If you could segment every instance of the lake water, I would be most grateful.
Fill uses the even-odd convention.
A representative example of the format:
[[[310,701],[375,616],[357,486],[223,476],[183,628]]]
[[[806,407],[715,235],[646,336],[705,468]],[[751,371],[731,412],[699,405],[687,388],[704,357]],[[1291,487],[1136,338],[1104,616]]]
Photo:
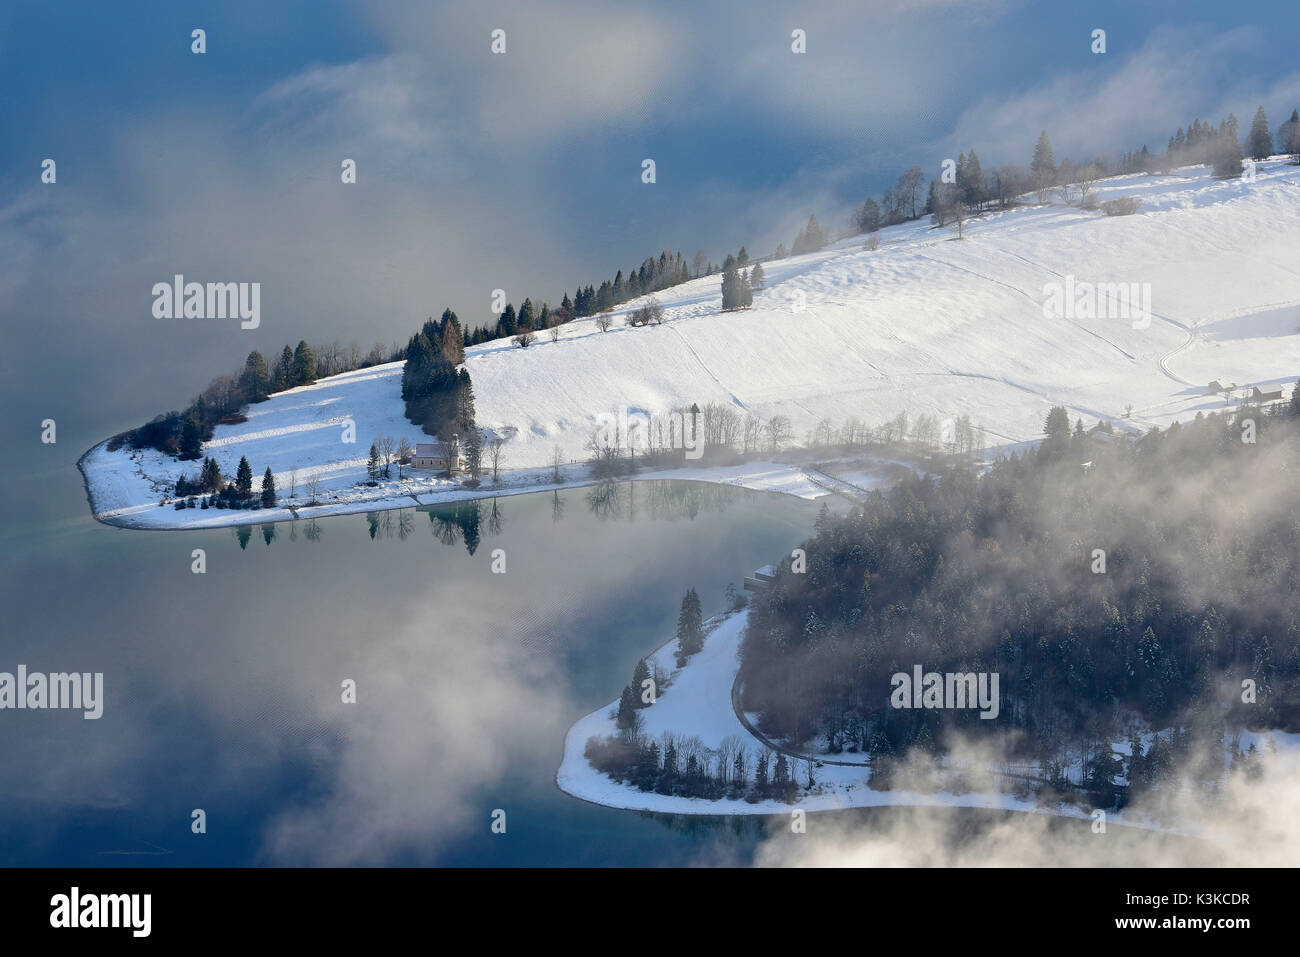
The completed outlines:
[[[565,732],[576,718],[616,697],[637,659],[671,635],[684,589],[697,587],[707,615],[722,610],[725,587],[808,537],[819,505],[789,497],[694,483],[650,481],[264,526],[196,532],[149,532],[106,527],[90,518],[79,477],[62,442],[47,455],[11,456],[0,500],[0,670],[104,672],[104,717],[89,721],[72,711],[0,711],[0,865],[158,866],[275,864],[472,865],[634,865],[745,864],[790,838],[788,819],[646,815],[587,804],[559,791],[553,782]],[[911,860],[936,831],[952,845],[1009,827],[1038,847],[1045,839],[1040,816],[948,808],[919,819],[906,808],[820,814],[810,836],[826,827],[882,829],[892,842],[881,861]],[[1088,821],[1056,820],[1047,828],[1069,864],[1068,840],[1089,840]],[[1106,845],[1163,852],[1165,840],[1114,827]],[[195,808],[206,812],[206,834],[190,831]],[[342,703],[343,680],[356,681],[356,704]],[[193,549],[204,549],[206,573],[192,573]],[[506,812],[506,834],[489,829],[495,810]],[[491,571],[497,549],[505,555],[505,574]],[[947,849],[919,861],[943,863]]]
[[[0,749],[0,844],[7,864],[677,864],[746,857],[762,828],[759,822],[680,819],[605,809],[570,798],[553,785],[564,734],[574,719],[616,696],[638,658],[671,635],[684,589],[695,586],[709,615],[722,609],[725,586],[792,548],[809,533],[818,506],[792,498],[692,483],[640,482],[265,526],[197,532],[149,532],[106,527],[90,520],[83,497],[61,469],[47,477],[29,476],[23,491],[37,502],[34,518],[13,517],[4,540],[6,636],[0,670],[104,672],[105,706],[99,721],[66,711],[7,711]],[[490,833],[491,814],[506,811],[506,835]],[[206,834],[190,831],[194,808],[206,812]],[[356,681],[356,704],[341,701],[344,680]],[[193,549],[205,551],[206,573],[192,573]]]

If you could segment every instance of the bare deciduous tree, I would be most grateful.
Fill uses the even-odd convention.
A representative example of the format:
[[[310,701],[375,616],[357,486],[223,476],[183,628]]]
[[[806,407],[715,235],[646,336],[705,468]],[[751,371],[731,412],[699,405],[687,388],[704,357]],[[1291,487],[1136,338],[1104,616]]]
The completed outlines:
[[[744,419],[742,433],[742,451],[747,454],[758,450],[763,432],[763,423],[761,419],[750,414]]]
[[[597,327],[602,333],[608,331],[612,324],[612,314],[607,310],[596,315],[595,320]]]
[[[765,427],[765,432],[770,450],[774,453],[779,452],[791,439],[793,432],[791,422],[786,416],[777,415],[769,419]]]
[[[500,466],[503,456],[504,439],[499,436],[494,436],[488,440],[486,447],[488,459],[492,473],[494,484],[498,483]]]
[[[390,478],[390,468],[396,446],[396,442],[392,437],[382,434],[378,434],[375,438],[374,443],[380,452],[384,463],[384,478]]]
[[[829,419],[824,418],[816,424],[811,433],[811,444],[815,446],[828,447],[833,444],[835,431]]]
[[[863,427],[861,422],[858,418],[851,416],[845,420],[845,422],[840,433],[841,439],[841,443],[851,448],[860,445],[863,438]]]
[[[319,472],[313,470],[307,478],[306,483],[309,495],[309,505],[314,505],[318,504],[321,481]]]
[[[398,442],[396,452],[397,460],[399,467],[399,480],[403,479],[402,467],[410,462],[414,452],[414,450],[407,438],[403,437]]]

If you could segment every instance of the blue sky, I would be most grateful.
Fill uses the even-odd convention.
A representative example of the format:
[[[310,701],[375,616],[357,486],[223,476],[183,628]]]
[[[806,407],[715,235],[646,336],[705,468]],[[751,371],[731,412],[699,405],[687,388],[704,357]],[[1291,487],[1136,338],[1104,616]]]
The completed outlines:
[[[262,3],[7,4],[0,20],[0,304],[8,343],[74,341],[87,358],[113,352],[153,377],[115,394],[104,414],[130,417],[178,405],[253,347],[272,349],[301,338],[403,341],[419,321],[450,303],[470,324],[488,320],[491,290],[551,299],[666,246],[719,259],[742,243],[759,254],[789,240],[810,211],[834,229],[865,196],[878,193],[914,162],[930,176],[942,160],[974,145],[985,165],[1027,160],[1039,128],[1049,129],[1060,156],[1162,145],[1174,128],[1196,115],[1216,119],[1234,109],[1244,127],[1260,102],[1274,127],[1300,102],[1299,14],[1294,3],[1219,4],[1141,0],[1079,4],[985,0],[881,0],[869,3],[559,3]],[[193,327],[161,329],[148,313],[150,287],[173,274],[263,282],[264,326],[252,334]],[[358,184],[344,187],[337,172],[345,156],[358,161]],[[58,184],[38,183],[44,157],[58,161]],[[507,54],[489,53],[489,32],[507,30]],[[190,30],[206,29],[208,53],[190,53]],[[641,160],[656,159],[658,183],[640,183]],[[789,52],[793,28],[807,31],[807,54]],[[1107,30],[1107,54],[1089,52],[1094,28]]]

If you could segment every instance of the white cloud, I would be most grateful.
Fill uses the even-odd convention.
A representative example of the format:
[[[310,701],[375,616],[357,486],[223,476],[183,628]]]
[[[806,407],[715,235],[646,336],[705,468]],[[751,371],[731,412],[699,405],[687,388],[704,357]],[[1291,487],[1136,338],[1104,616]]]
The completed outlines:
[[[396,5],[375,7],[369,13],[393,49],[419,56],[439,80],[444,94],[455,98],[457,114],[475,126],[474,133],[493,143],[518,145],[536,139],[557,138],[592,127],[652,116],[679,75],[678,55],[684,48],[686,23],[669,11],[566,0],[545,3],[511,2],[486,7],[476,4]],[[489,36],[497,28],[506,32],[506,53],[492,54]]]

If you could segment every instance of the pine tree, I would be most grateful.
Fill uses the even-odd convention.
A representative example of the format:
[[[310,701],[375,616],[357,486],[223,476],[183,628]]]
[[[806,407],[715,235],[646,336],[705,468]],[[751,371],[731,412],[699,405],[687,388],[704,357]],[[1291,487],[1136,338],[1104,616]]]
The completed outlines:
[[[1047,437],[1047,444],[1053,447],[1060,448],[1067,444],[1070,436],[1070,426],[1067,410],[1061,406],[1055,406],[1050,409],[1045,420],[1044,433]]]
[[[784,754],[778,751],[772,776],[772,783],[774,788],[781,789],[790,781],[789,766]]]
[[[286,343],[276,365],[273,377],[273,384],[276,391],[283,391],[293,386],[294,355],[290,348]]]
[[[1031,167],[1036,184],[1040,190],[1054,184],[1056,175],[1056,168],[1052,146],[1045,129],[1040,134],[1035,147]]]
[[[178,458],[182,460],[196,460],[201,456],[202,436],[202,430],[195,416],[191,415],[186,417],[182,425],[181,433],[179,441],[179,451]]]
[[[702,614],[699,596],[695,589],[692,587],[687,590],[683,598],[677,626],[676,636],[678,641],[677,657],[679,665],[684,663],[686,657],[696,653],[702,649],[704,638],[702,628]]]
[[[649,667],[644,659],[640,659],[635,667],[632,682],[632,686],[636,700],[636,707],[641,708],[647,707],[648,703],[643,700],[644,689],[646,688],[645,682],[651,678]]]
[[[516,334],[518,324],[514,308],[512,304],[507,304],[498,321],[497,330],[497,338],[509,338]]]
[[[749,255],[745,247],[743,245],[737,255],[737,264],[742,267],[748,264],[749,260]]]
[[[733,259],[729,256],[723,271],[723,276],[721,285],[722,297],[722,311],[731,311],[741,308],[741,299],[742,299],[740,278]]]
[[[293,361],[293,385],[300,385],[310,384],[316,380],[316,367],[314,353],[305,340],[300,340],[294,352]]]
[[[978,207],[984,201],[984,178],[978,157],[973,147],[967,159],[964,180],[959,170],[958,181],[965,202],[972,207]]]
[[[246,497],[251,495],[252,485],[252,471],[246,457],[241,457],[237,470],[235,486],[237,492],[242,496]]]
[[[471,479],[477,481],[482,472],[483,453],[482,432],[476,427],[472,427],[465,433],[464,446],[464,454],[466,462],[466,469]]]
[[[632,728],[635,722],[638,705],[638,699],[633,690],[631,685],[627,685],[623,689],[618,706],[616,722],[617,726],[620,730],[628,730]]]
[[[262,402],[269,396],[270,381],[266,361],[259,351],[253,350],[248,356],[240,378],[240,386],[247,401],[252,402]]]
[[[1227,179],[1241,177],[1243,170],[1242,160],[1243,156],[1242,147],[1235,134],[1229,135],[1225,133],[1217,138],[1212,150],[1212,158],[1213,174],[1216,178]]]
[[[1278,130],[1277,145],[1280,151],[1287,154],[1297,154],[1298,161],[1300,161],[1300,110],[1293,109],[1291,116]]]
[[[865,233],[875,232],[880,228],[881,214],[879,206],[873,198],[867,198],[858,214],[858,228]],[[934,181],[931,182],[931,193],[933,193]],[[783,249],[778,251],[783,253]]]
[[[1050,174],[1055,174],[1055,164],[1054,155],[1050,139],[1044,129],[1037,140],[1031,165],[1031,169],[1035,172],[1046,172]]]
[[[215,459],[209,457],[205,459],[201,475],[201,479],[204,490],[209,491],[220,492],[224,486],[224,480],[221,474],[220,469]]]
[[[475,428],[475,417],[476,413],[474,392],[470,375],[467,368],[462,368],[457,375],[456,400],[454,423],[453,427],[456,434],[467,437]]]
[[[1261,104],[1254,116],[1247,141],[1247,152],[1252,158],[1257,160],[1266,158],[1272,154],[1272,140],[1265,112]]]
[[[447,308],[442,315],[440,325],[440,345],[443,356],[453,365],[457,365],[465,361],[464,338],[458,318],[454,312]]]
[[[814,252],[819,251],[825,247],[826,242],[816,217],[813,213],[804,231],[804,239],[807,252]]]
[[[750,284],[752,289],[762,289],[765,282],[765,275],[761,263],[756,263],[750,273]]]
[[[372,482],[377,482],[381,468],[380,457],[377,444],[373,443],[370,448],[367,469],[369,477]]]
[[[270,508],[275,506],[277,499],[275,482],[270,468],[267,466],[262,480],[261,489],[261,497],[263,508]]]

